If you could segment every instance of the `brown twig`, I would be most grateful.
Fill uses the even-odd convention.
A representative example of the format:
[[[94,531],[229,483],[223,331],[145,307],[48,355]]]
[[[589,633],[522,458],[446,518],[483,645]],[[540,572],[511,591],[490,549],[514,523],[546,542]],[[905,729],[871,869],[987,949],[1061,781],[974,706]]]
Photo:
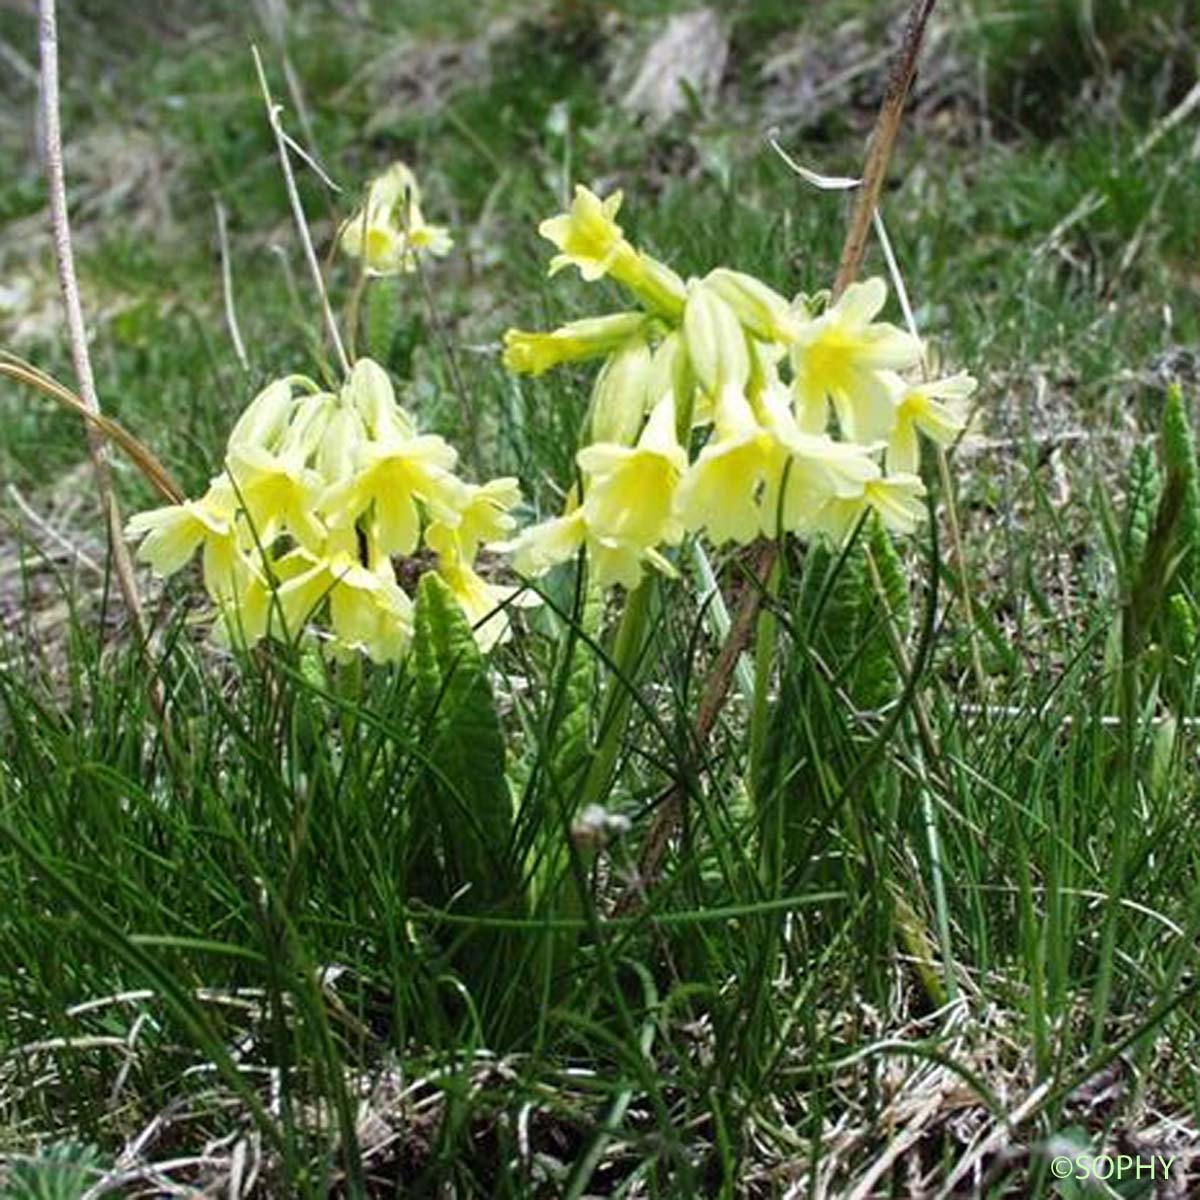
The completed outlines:
[[[55,0],[39,0],[40,97],[44,155],[55,258],[66,312],[67,327],[81,404],[90,418],[100,418],[100,406],[91,365],[70,235],[59,110],[58,45]],[[105,435],[96,419],[88,419],[85,426],[88,448],[109,533],[114,570],[123,599],[141,639],[145,641],[147,629],[131,558],[124,538],[121,517],[113,487]]]
[[[895,57],[870,143],[863,176],[843,248],[833,290],[835,300],[857,276],[864,254],[927,24],[937,0],[914,0],[908,15],[902,41]],[[761,548],[728,636],[702,694],[695,725],[696,745],[705,746],[723,707],[738,658],[749,642],[778,552],[778,543],[772,541]],[[639,868],[641,888],[632,889],[624,908],[646,894],[644,888],[655,879],[671,839],[683,818],[686,789],[682,781],[673,788],[656,814],[641,855]]]

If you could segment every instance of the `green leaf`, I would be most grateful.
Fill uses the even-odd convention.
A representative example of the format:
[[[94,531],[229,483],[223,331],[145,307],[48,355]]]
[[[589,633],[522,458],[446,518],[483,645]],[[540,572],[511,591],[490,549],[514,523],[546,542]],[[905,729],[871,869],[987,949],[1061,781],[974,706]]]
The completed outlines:
[[[1155,511],[1162,486],[1162,477],[1151,446],[1144,444],[1135,447],[1130,463],[1127,486],[1128,501],[1125,536],[1127,561],[1137,562],[1141,559],[1153,524]]]
[[[415,830],[435,831],[441,886],[434,889],[438,902],[457,895],[456,906],[470,911],[489,910],[516,897],[519,884],[511,857],[512,801],[505,769],[505,742],[486,669],[469,624],[452,593],[436,572],[423,575],[418,588],[414,633],[417,698],[425,727],[424,745],[427,768],[421,773],[412,812]],[[428,839],[417,836],[413,846],[428,848]]]
[[[1179,477],[1182,496],[1175,536],[1175,545],[1177,580],[1195,598],[1200,596],[1200,485],[1197,480],[1196,446],[1186,403],[1179,385],[1172,385],[1168,391],[1162,419],[1161,438],[1163,462],[1167,475]]]

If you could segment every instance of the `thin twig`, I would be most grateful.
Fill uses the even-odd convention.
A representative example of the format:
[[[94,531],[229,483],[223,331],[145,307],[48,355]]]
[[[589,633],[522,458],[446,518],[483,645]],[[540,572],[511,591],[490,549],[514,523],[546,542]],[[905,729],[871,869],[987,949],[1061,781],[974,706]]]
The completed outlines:
[[[37,513],[13,484],[9,484],[5,492],[29,522],[65,551],[81,566],[102,577],[105,572],[104,567],[93,559],[84,551],[75,545],[63,534]]]
[[[976,686],[982,698],[987,696],[987,685],[974,618],[972,597],[956,499],[946,449],[938,443],[936,451],[940,483],[951,544],[952,560],[958,575],[957,584]],[[921,346],[921,371],[923,379],[928,382],[929,366],[924,343],[920,335],[903,276],[882,216],[877,208],[873,215],[873,222],[902,310],[909,333]]]
[[[214,196],[220,258],[224,312],[227,326],[236,356],[244,372],[249,373],[250,367],[236,312],[233,287],[230,249],[228,237],[226,212],[220,199]]]
[[[90,360],[70,234],[59,110],[58,47],[55,0],[39,0],[40,91],[44,154],[55,257],[66,313],[68,334],[81,401],[88,413],[98,417],[101,411]],[[124,538],[121,517],[113,487],[105,437],[91,420],[84,425],[101,505],[108,526],[114,570],[120,591],[140,638],[145,641],[147,630],[131,558]]]
[[[895,58],[870,144],[862,181],[843,248],[833,291],[835,300],[857,276],[864,253],[926,27],[936,0],[914,0],[908,16],[902,41]],[[778,542],[770,541],[760,551],[727,640],[704,687],[695,724],[695,745],[705,746],[724,704],[736,664],[748,642],[765,594],[765,587],[778,555]],[[631,890],[626,907],[645,895],[644,887],[656,878],[662,859],[683,816],[687,788],[682,781],[673,788],[656,813],[642,853],[639,866],[642,888]]]
[[[280,109],[272,99],[262,62],[257,47],[251,46],[252,53],[267,111],[268,120],[275,139],[289,199],[308,266],[318,293],[326,326],[343,374],[348,376],[351,369],[328,297],[297,187],[289,156],[288,142],[280,121]]]
[[[863,185],[857,197],[833,289],[835,301],[856,277],[861,266],[875,213],[911,83],[915,74],[917,58],[927,23],[937,0],[915,0],[909,13],[899,52],[894,61],[873,133],[863,174]]]

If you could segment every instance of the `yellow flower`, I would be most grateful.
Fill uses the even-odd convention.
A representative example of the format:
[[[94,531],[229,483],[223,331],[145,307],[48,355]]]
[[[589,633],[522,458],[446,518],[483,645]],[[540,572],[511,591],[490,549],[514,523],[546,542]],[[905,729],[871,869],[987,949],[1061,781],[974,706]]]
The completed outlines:
[[[505,335],[504,365],[515,373],[538,375],[561,363],[585,360],[610,354],[643,330],[648,319],[642,312],[624,312],[601,317],[577,320],[548,333],[529,332],[517,329],[509,329]]]
[[[218,619],[213,631],[215,640],[222,646],[248,648],[256,644],[266,634],[274,598],[273,590],[263,573],[252,568],[243,558],[246,569],[238,587],[216,599]]]
[[[352,257],[362,259],[368,274],[381,275],[413,272],[416,268],[418,251],[440,256],[446,255],[453,243],[445,227],[428,224],[421,213],[419,188],[411,171],[404,163],[398,162],[371,183],[364,207],[342,225],[339,237],[342,250]]]
[[[977,386],[975,379],[964,371],[947,378],[930,382],[909,384],[899,383],[896,424],[888,441],[887,462],[889,472],[916,473],[919,465],[918,431],[943,447],[952,444],[965,428],[965,403]]]
[[[325,427],[324,435],[316,450],[316,470],[326,483],[333,483],[352,475],[363,446],[367,443],[367,432],[364,421],[356,409],[350,405],[342,404],[334,411]]]
[[[412,604],[396,583],[390,562],[372,548],[373,567],[361,563],[355,531],[338,531],[316,555],[300,548],[283,557],[274,567],[279,580],[278,603],[288,636],[295,638],[322,603],[328,599],[330,624],[340,650],[361,651],[378,663],[400,659],[412,638]]]
[[[413,554],[420,540],[421,518],[418,502],[426,504],[438,519],[454,523],[462,486],[452,473],[457,454],[443,439],[433,434],[379,443],[365,443],[360,449],[358,468],[353,476],[327,488],[319,504],[333,528],[350,528],[367,509],[374,505],[373,533],[383,554]]]
[[[198,501],[185,500],[180,504],[163,507],[134,515],[126,525],[127,536],[144,538],[137,554],[140,560],[147,563],[161,576],[169,576],[183,567],[202,546],[205,586],[214,598],[228,587],[228,580],[240,557],[235,527],[236,500],[227,478],[220,476],[214,479],[205,495]]]
[[[593,281],[607,274],[620,255],[631,256],[636,253],[626,240],[615,218],[624,196],[619,189],[603,200],[581,184],[576,184],[574,200],[568,212],[543,220],[539,226],[539,234],[554,244],[560,252],[552,260],[548,273],[552,275],[572,264],[578,267],[584,280]]]
[[[582,509],[577,507],[568,513],[527,528],[505,549],[511,551],[514,568],[522,574],[531,577],[541,576],[553,567],[574,557],[584,543],[587,532]]]
[[[413,437],[416,431],[414,420],[396,401],[393,386],[387,373],[371,359],[362,357],[355,362],[349,378],[341,391],[343,403],[352,406],[362,419],[370,436],[379,442]]]
[[[251,523],[255,537],[265,547],[281,532],[290,533],[300,544],[311,548],[319,545],[326,535],[324,525],[316,514],[317,503],[323,484],[320,474],[304,465],[304,460],[298,453],[276,454],[259,446],[244,445],[232,447],[227,462],[227,470],[233,481],[237,496]]]
[[[639,336],[626,343],[612,354],[599,373],[593,387],[587,427],[594,442],[608,442],[627,447],[636,441],[646,417],[649,396],[648,387],[652,364],[652,354],[646,341]]]
[[[330,596],[330,623],[341,649],[364,652],[375,663],[397,661],[404,656],[411,642],[413,623],[411,600],[396,583],[389,564],[370,570],[356,562],[334,561],[330,571],[337,577]]]
[[[887,372],[911,367],[921,358],[919,341],[892,325],[873,321],[886,301],[886,286],[879,277],[849,286],[840,298],[818,318],[800,324],[791,352],[799,424],[808,432],[823,432],[827,421],[828,401],[832,401],[845,438],[867,444],[887,437],[896,421],[896,402]]]
[[[871,480],[866,483],[861,496],[853,499],[831,498],[815,516],[813,522],[814,531],[826,535],[836,543],[843,543],[867,510],[874,510],[889,529],[902,534],[913,533],[927,512],[923,500],[926,490],[918,477],[910,475],[892,475]]]
[[[461,555],[473,563],[479,547],[485,543],[500,541],[514,529],[516,522],[509,512],[521,501],[519,482],[514,477],[499,477],[481,485],[463,484],[457,523],[454,529]]]
[[[595,444],[578,451],[577,462],[587,482],[582,512],[588,533],[607,547],[627,546],[641,553],[654,549],[660,543],[677,544],[684,531],[674,511],[675,490],[687,466],[687,457],[676,437],[673,397],[667,396],[656,406],[635,448],[613,444]]]
[[[585,281],[592,282],[608,274],[634,292],[644,304],[673,318],[682,312],[685,295],[684,283],[668,266],[636,250],[626,239],[615,218],[622,202],[622,193],[618,190],[602,200],[585,186],[576,184],[574,200],[567,212],[545,220],[539,225],[539,233],[561,251],[551,261],[549,272],[552,276],[568,265],[575,265]]]
[[[489,583],[474,569],[474,549],[468,553],[457,531],[439,523],[430,527],[426,537],[427,544],[438,554],[437,572],[458,602],[471,627],[480,650],[485,653],[511,638],[511,627],[508,609],[510,605],[525,606],[538,603],[538,597],[520,595],[520,589]]]
[[[777,441],[768,430],[760,426],[746,398],[733,389],[725,389],[715,397],[714,433],[682,480],[677,497],[678,512],[685,528],[692,532],[704,529],[715,545],[731,540],[746,544],[758,537],[763,518],[760,502],[762,487],[770,475],[781,467]]]
[[[739,392],[744,390],[751,374],[750,353],[745,333],[734,312],[713,287],[702,282],[690,284],[683,319],[683,334],[692,370],[702,391],[715,401],[724,391]]]
[[[229,446],[252,445],[270,448],[276,445],[280,436],[286,427],[294,406],[292,379],[281,379],[272,382],[253,399],[236,422],[228,440]]]
[[[636,543],[598,536],[588,529],[582,507],[577,507],[563,515],[525,529],[506,549],[511,552],[514,567],[523,575],[538,578],[556,565],[571,560],[585,546],[591,578],[602,588],[618,584],[630,589],[637,585],[644,572],[644,562],[648,561],[667,574],[673,573],[671,566],[656,550],[644,548]]]
[[[798,428],[791,411],[787,389],[777,382],[764,393],[762,404],[766,424],[775,439],[762,505],[763,532],[773,537],[783,530],[803,535],[810,533],[819,514],[830,500],[856,501],[864,497],[866,484],[881,477],[881,470],[866,447],[853,443],[835,441],[827,434],[808,434]]]

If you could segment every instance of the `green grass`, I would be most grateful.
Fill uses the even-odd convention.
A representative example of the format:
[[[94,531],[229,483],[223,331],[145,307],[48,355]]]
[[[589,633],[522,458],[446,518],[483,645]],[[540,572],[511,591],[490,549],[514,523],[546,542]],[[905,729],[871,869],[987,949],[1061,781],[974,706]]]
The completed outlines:
[[[103,1172],[162,1114],[143,1161],[210,1156],[177,1177],[216,1187],[238,1154],[261,1167],[257,1195],[767,1196],[847,1190],[880,1162],[869,1195],[911,1195],[916,1171],[948,1181],[975,1136],[1034,1098],[982,1164],[978,1195],[1056,1196],[1049,1155],[1137,1144],[1163,1154],[1194,1148],[1200,1106],[1194,948],[1197,933],[1195,573],[1185,517],[1154,532],[1159,497],[1196,468],[1176,429],[1153,470],[1170,374],[1193,399],[1200,320],[1192,261],[1200,227],[1194,119],[1139,150],[1195,76],[1178,47],[1191,10],[1157,2],[1103,6],[1086,42],[1077,4],[1017,5],[1004,21],[948,4],[949,47],[971,63],[970,82],[905,126],[884,211],[923,332],[981,379],[981,444],[952,458],[974,621],[967,623],[946,523],[897,549],[865,532],[889,605],[874,597],[861,544],[842,556],[788,549],[759,635],[761,692],[755,707],[733,698],[710,741],[697,746],[691,723],[719,644],[693,575],[648,589],[645,645],[623,656],[614,639],[620,604],[598,613],[562,570],[512,646],[454,669],[457,630],[429,633],[427,658],[401,669],[327,670],[304,649],[274,644],[242,658],[215,651],[199,629],[190,574],[156,592],[150,663],[119,632],[119,601],[109,582],[71,574],[5,496],[0,592],[0,1196],[40,1195],[27,1180]],[[436,314],[411,285],[380,287],[366,340],[429,428],[464,442],[443,324],[481,430],[476,451],[489,473],[521,477],[529,519],[558,511],[587,405],[588,369],[515,380],[499,366],[500,335],[606,309],[616,294],[545,276],[546,247],[535,232],[574,178],[625,187],[628,234],[687,276],[725,262],[791,293],[828,286],[844,231],[845,200],[802,187],[761,141],[761,63],[793,25],[795,6],[748,2],[730,10],[736,61],[723,97],[649,132],[606,93],[604,12],[565,2],[499,30],[470,71],[418,59],[437,100],[423,105],[411,75],[385,82],[384,56],[401,29],[422,43],[484,32],[476,6],[372,4],[361,21],[297,3],[288,38],[325,165],[345,190],[332,199],[307,172],[301,188],[322,251],[369,174],[402,155],[421,173],[427,217],[453,226],[457,251],[431,271]],[[278,373],[329,369],[246,48],[257,38],[282,98],[277,53],[242,6],[211,5],[201,21],[160,5],[168,54],[123,10],[62,18],[67,135],[121,122],[151,132],[165,168],[155,190],[121,198],[76,158],[78,248],[105,408],[149,442],[192,494],[218,469],[229,425],[260,384]],[[7,383],[0,394],[0,472],[40,511],[68,513],[63,475],[83,457],[77,422]],[[782,130],[787,148],[820,171],[856,171],[874,100],[867,96],[829,120]],[[685,831],[644,903],[619,910],[657,807],[676,784],[688,798]],[[229,209],[236,301],[252,364],[243,374],[224,328],[211,194]],[[16,229],[40,203],[29,155],[0,184],[0,218]],[[572,831],[585,795],[631,822],[600,850]],[[69,380],[68,350],[53,322],[16,349]],[[628,708],[613,773],[594,767],[612,706]],[[864,11],[839,2],[805,18],[818,39]],[[738,554],[714,560],[728,598],[747,585]],[[29,22],[5,11],[0,35],[32,57]],[[130,467],[117,474],[129,510],[153,500]],[[10,275],[45,277],[14,241],[2,253]],[[899,625],[915,675],[893,661],[887,623]],[[354,275],[334,262],[330,290],[340,308]],[[684,6],[624,4],[626,23]],[[168,719],[151,705],[147,675],[163,683]],[[894,1166],[881,1163],[890,1142],[909,1134]]]

